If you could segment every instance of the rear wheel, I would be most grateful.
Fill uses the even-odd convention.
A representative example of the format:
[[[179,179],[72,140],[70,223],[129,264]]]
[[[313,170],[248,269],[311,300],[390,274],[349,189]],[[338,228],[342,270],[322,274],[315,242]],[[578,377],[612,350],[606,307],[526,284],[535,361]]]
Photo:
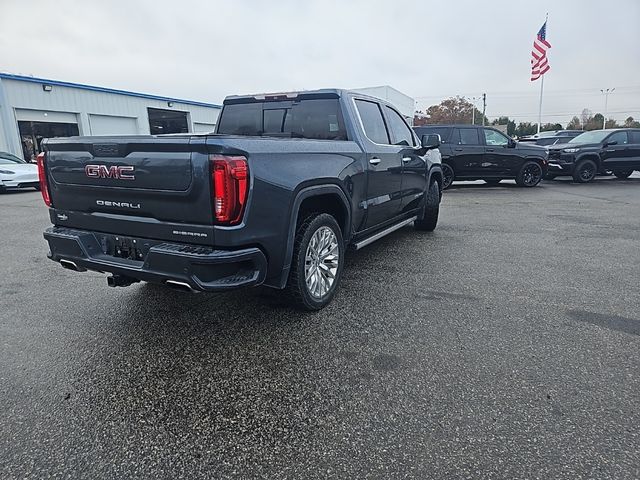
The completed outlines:
[[[586,183],[591,181],[595,178],[597,171],[597,165],[593,160],[587,159],[578,163],[575,168],[573,174],[573,180],[577,183]]]
[[[290,274],[285,291],[291,301],[296,307],[310,311],[320,310],[332,300],[339,285],[344,263],[344,244],[340,228],[334,217],[325,213],[309,215],[297,228]]]
[[[449,165],[445,163],[442,164],[443,180],[443,185],[442,189],[444,190],[450,187],[454,179],[455,175],[453,168]]]
[[[614,171],[613,174],[619,179],[625,179],[629,177],[633,172],[634,171]]]
[[[543,172],[542,168],[537,162],[533,161],[527,161],[521,168],[516,178],[516,182],[518,186],[525,187],[533,187],[537,185],[542,180]]]
[[[439,185],[435,180],[430,186],[425,199],[425,206],[420,217],[414,222],[414,226],[417,230],[426,231],[433,231],[436,227],[439,215],[440,193]]]
[[[501,178],[487,178],[483,179],[484,182],[490,185],[495,185],[499,184],[502,180]]]

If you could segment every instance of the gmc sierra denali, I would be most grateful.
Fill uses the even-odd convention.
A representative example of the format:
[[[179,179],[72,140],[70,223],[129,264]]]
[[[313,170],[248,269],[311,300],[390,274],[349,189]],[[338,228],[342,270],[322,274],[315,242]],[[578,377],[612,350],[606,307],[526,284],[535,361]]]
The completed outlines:
[[[49,258],[74,271],[91,270],[111,274],[107,279],[110,286],[126,286],[139,281],[160,283],[190,291],[218,291],[262,284],[285,291],[294,304],[308,310],[318,310],[331,301],[339,285],[347,247],[358,249],[412,222],[417,230],[433,231],[437,224],[443,179],[437,134],[418,138],[395,108],[385,101],[345,90],[328,89],[291,93],[226,97],[215,134],[59,138],[46,140],[38,162],[41,191],[53,225],[43,233],[50,246]]]

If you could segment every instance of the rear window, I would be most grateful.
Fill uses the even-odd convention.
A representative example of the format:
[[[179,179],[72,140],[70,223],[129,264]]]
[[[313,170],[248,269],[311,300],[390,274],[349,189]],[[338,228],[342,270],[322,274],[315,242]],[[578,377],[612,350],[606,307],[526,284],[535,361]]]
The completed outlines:
[[[338,99],[305,99],[298,101],[244,103],[225,105],[221,115],[217,133],[233,135],[254,136],[283,136],[288,137],[327,140],[347,140],[347,136]]]

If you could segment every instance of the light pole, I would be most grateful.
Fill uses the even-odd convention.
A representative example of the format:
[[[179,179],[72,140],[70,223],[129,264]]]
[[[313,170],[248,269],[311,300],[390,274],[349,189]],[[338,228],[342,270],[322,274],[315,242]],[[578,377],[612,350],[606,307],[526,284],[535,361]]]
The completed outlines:
[[[609,94],[614,92],[615,91],[615,87],[610,89],[609,88],[605,89],[601,89],[600,91],[604,94],[605,98],[604,114],[603,119],[603,130],[606,129],[607,112],[608,98]]]
[[[476,105],[476,101],[479,100],[479,97],[471,97],[472,102],[473,106],[472,111],[472,125],[475,125],[475,115]]]

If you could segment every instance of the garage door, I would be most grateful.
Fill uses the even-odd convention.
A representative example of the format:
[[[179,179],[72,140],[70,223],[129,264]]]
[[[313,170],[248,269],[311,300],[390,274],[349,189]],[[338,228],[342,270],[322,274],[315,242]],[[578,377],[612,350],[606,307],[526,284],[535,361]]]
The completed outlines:
[[[136,118],[127,117],[90,114],[89,119],[90,127],[92,135],[119,135],[138,134],[138,127]]]

